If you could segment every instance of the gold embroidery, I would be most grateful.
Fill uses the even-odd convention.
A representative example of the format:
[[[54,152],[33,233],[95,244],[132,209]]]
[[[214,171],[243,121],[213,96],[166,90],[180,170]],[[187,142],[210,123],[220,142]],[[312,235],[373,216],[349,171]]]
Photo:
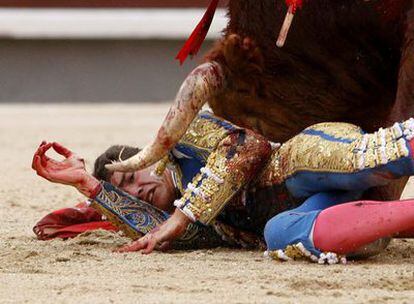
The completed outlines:
[[[233,134],[222,140],[215,151],[211,153],[206,164],[195,177],[192,182],[188,187],[183,197],[174,204],[194,220],[198,220],[205,224],[209,224],[219,213],[233,196],[250,181],[253,176],[255,176],[269,156],[270,148],[270,144],[264,139],[250,131],[246,131],[246,134]],[[238,141],[243,137],[243,142]]]
[[[230,172],[227,169],[227,163],[228,161],[224,155],[218,151],[213,153],[206,164],[206,168],[210,168],[211,174],[207,176],[200,173],[196,178],[194,184],[199,184],[198,189],[204,194],[198,195],[194,195],[193,192],[187,192],[183,199],[189,201],[188,209],[191,211],[200,222],[208,224],[211,220],[215,218],[222,208],[227,202],[239,189],[243,183],[243,179],[237,170]],[[222,183],[217,181],[221,179]]]
[[[158,176],[162,176],[162,175],[167,167],[170,161],[170,159],[169,155],[166,155],[165,157],[160,160],[157,164],[155,170],[154,168],[154,173]]]
[[[142,201],[135,199],[130,196],[125,194],[118,190],[108,183],[104,182],[102,184],[102,189],[91,203],[91,206],[107,217],[113,224],[125,232],[126,235],[134,239],[138,238],[149,232],[167,219],[167,215],[160,210]],[[125,221],[125,217],[129,217],[130,221]]]
[[[266,251],[264,255],[273,259],[281,261],[286,261],[307,259],[314,263],[331,265],[336,264],[346,264],[347,262],[346,256],[339,255],[335,253],[329,252],[325,252],[321,253],[317,256],[312,253],[300,242],[296,244],[289,245],[283,250]]]
[[[222,124],[227,122],[219,118],[217,122],[213,121],[216,119],[214,115],[208,112],[204,112],[199,115],[194,120],[185,134],[180,140],[179,145],[187,146],[189,148],[201,159],[207,160],[218,145],[223,139],[237,128],[232,126],[231,130],[225,128]],[[170,158],[169,166],[173,169],[180,192],[184,195],[185,190],[181,182],[183,175],[180,167]]]
[[[195,118],[195,119],[191,124],[185,134],[179,142],[179,145],[187,146],[189,148],[201,159],[207,161],[211,154],[222,140],[232,132],[238,128],[223,120],[217,118],[218,122],[215,122],[216,117],[212,114],[208,112],[203,112]],[[174,156],[170,155],[167,166],[172,169],[175,175],[177,185],[181,194],[184,195],[186,185],[182,185],[182,180],[183,174],[179,165],[174,160]],[[222,124],[228,124],[232,126],[231,130],[225,128]]]
[[[301,171],[339,173],[350,173],[369,168],[373,168],[397,160],[402,157],[408,156],[408,150],[406,147],[406,140],[400,137],[401,133],[396,131],[395,127],[385,129],[381,129],[377,132],[369,134],[363,134],[360,128],[350,124],[344,123],[322,123],[310,127],[284,144],[277,150],[274,151],[269,164],[264,171],[259,181],[259,185],[279,184],[283,183],[289,176]]]
[[[219,143],[225,136],[229,134],[229,130],[217,123],[212,120],[207,119],[201,116],[197,116],[197,118],[193,121],[188,130],[185,134],[180,141],[180,144],[184,144],[188,145],[204,150],[209,150],[209,153],[216,148]],[[214,118],[214,116],[210,114],[206,114],[209,115]],[[222,120],[224,124],[227,122]],[[236,127],[233,128],[236,129]]]
[[[172,171],[174,175],[174,177],[175,183],[178,189],[182,196],[185,192],[185,188],[183,187],[182,180],[183,175],[182,172],[181,168],[174,162],[169,165],[169,167]]]

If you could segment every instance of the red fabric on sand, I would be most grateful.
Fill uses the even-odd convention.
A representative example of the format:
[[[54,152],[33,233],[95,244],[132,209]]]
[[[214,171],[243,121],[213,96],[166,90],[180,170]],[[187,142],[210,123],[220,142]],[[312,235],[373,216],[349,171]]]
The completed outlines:
[[[117,231],[118,229],[109,222],[102,220],[102,215],[94,209],[90,207],[85,203],[81,203],[73,208],[66,208],[55,211],[45,216],[34,226],[33,230],[39,240],[47,240],[55,238],[62,238],[64,239],[74,237],[84,232],[100,229],[111,231]]]

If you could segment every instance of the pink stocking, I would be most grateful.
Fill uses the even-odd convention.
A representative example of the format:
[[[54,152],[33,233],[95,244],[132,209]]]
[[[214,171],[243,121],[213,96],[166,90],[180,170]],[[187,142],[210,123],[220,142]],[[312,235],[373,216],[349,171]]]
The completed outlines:
[[[404,201],[391,201],[387,202],[371,201],[360,201],[333,206],[322,211],[318,216],[316,220],[313,235],[314,247],[322,251],[333,252],[341,254],[346,254],[352,252],[361,247],[383,237],[391,236],[397,233],[409,230],[414,231],[414,200],[406,200]]]

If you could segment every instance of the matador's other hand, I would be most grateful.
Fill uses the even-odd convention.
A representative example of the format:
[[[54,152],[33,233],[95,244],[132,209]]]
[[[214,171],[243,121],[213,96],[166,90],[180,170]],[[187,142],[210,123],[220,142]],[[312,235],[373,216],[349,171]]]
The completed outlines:
[[[54,183],[57,183],[69,185],[76,187],[80,192],[90,197],[98,185],[100,183],[90,175],[86,170],[84,160],[76,155],[71,151],[58,143],[54,142],[52,143],[42,142],[41,144],[33,156],[32,167],[38,175]],[[52,147],[58,154],[62,155],[65,159],[61,161],[57,161],[47,156],[46,153]]]
[[[168,247],[172,241],[180,237],[185,231],[190,222],[189,218],[179,210],[176,210],[172,216],[165,222],[160,226],[155,228],[155,229],[138,240],[131,243],[120,248],[118,251],[122,253],[129,252],[142,251],[143,254],[150,254],[154,249],[158,248],[162,250],[168,248]]]

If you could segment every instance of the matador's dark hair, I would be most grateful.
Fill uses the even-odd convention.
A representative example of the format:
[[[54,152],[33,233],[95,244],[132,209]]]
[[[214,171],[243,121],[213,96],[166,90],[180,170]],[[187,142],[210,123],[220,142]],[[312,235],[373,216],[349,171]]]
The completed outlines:
[[[93,176],[100,180],[109,181],[111,174],[105,167],[105,165],[113,162],[114,161],[126,160],[139,152],[140,150],[139,148],[123,145],[114,145],[110,147],[102,154],[96,159],[94,165]]]

